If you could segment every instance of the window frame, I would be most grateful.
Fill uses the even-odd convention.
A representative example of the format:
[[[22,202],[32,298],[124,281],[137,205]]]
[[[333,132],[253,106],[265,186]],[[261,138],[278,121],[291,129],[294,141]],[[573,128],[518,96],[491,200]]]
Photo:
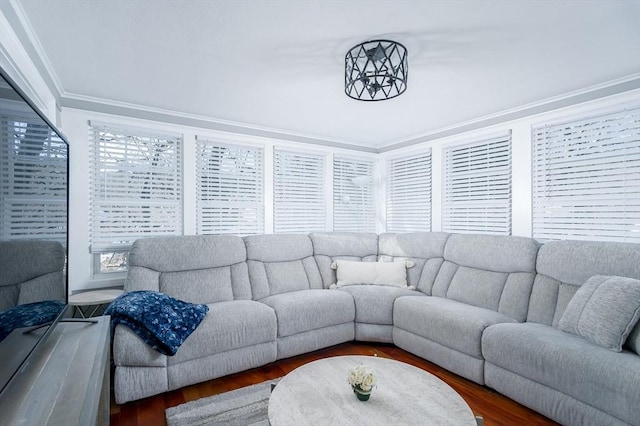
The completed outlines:
[[[327,183],[328,169],[332,165],[328,160],[327,153],[284,146],[274,146],[272,158],[273,166],[273,233],[305,233],[326,231],[330,229],[330,220],[328,210],[331,206],[327,194],[331,193],[330,187]],[[279,173],[286,173],[280,169],[281,165],[277,156],[281,153],[295,157],[306,158],[307,164],[296,168],[291,180],[278,183]],[[309,181],[305,181],[305,176],[300,175],[305,168],[307,172],[312,171],[320,183],[312,184],[307,188]],[[297,217],[302,217],[301,211],[308,211],[312,207],[316,214],[312,217],[308,216],[304,219],[298,221]],[[308,224],[313,220],[313,226],[307,227],[301,226],[302,220]],[[279,194],[279,185],[283,185],[283,189],[287,191],[283,194]],[[314,162],[320,165],[317,170],[311,170]],[[296,197],[296,193],[300,194],[306,193],[305,197]],[[288,222],[285,226],[284,222]],[[295,222],[295,226],[291,225]]]
[[[377,162],[375,159],[339,154],[334,154],[332,175],[333,183],[333,232],[376,232],[376,205],[375,182]],[[344,208],[341,206],[349,206]]]
[[[442,149],[442,165],[441,226],[442,232],[502,235],[512,235],[512,131],[508,130],[488,135],[468,138],[458,142],[444,145]]]
[[[131,245],[136,239],[155,236],[182,235],[184,229],[183,216],[184,206],[183,165],[184,143],[182,134],[94,121],[89,121],[90,158],[89,211],[89,249],[92,261],[93,278],[118,278],[124,275],[128,269],[128,264],[123,270],[113,271],[104,271],[101,267],[101,256],[128,252]],[[152,178],[147,178],[146,199],[153,200],[143,203],[148,207],[163,207],[174,211],[172,219],[159,225],[155,221],[153,227],[162,228],[163,224],[168,226],[167,230],[158,230],[154,233],[150,225],[139,232],[123,232],[120,236],[127,241],[104,243],[104,240],[118,237],[96,232],[99,220],[96,214],[96,205],[121,203],[123,209],[128,205],[135,209],[139,199],[132,191],[130,200],[118,199],[111,191],[103,190],[107,197],[100,198],[96,189],[101,176],[106,176],[108,168],[104,163],[108,160],[130,165],[125,168],[110,167],[117,174],[110,181],[114,188],[124,193],[133,186],[122,183],[118,186],[114,181],[127,179],[117,175],[130,175],[130,183],[135,184],[146,180],[142,177],[145,173]],[[166,148],[174,154],[165,156],[171,161],[166,167],[160,167],[156,164],[144,165],[144,159],[135,158],[136,150],[129,149],[129,145],[153,145],[155,139],[174,146]],[[100,145],[113,145],[111,154],[113,158],[108,159],[100,157],[103,150],[109,153],[109,148]],[[153,191],[157,191],[168,200],[159,202],[153,199]],[[142,164],[138,169],[132,164],[137,160]],[[161,162],[160,153],[156,152],[156,161]],[[105,133],[110,135],[109,142],[104,139]],[[126,221],[131,221],[137,216],[133,216]],[[165,174],[160,173],[164,170],[170,171]],[[150,209],[147,214],[155,214]],[[171,199],[171,192],[176,194]],[[104,179],[105,186],[109,180]]]
[[[433,225],[433,151],[431,147],[426,149],[398,156],[387,158],[386,162],[385,201],[385,226],[386,232],[431,232]],[[426,192],[424,196],[414,193],[421,190]]]
[[[218,138],[205,136],[196,136],[196,219],[196,234],[201,235],[216,233],[234,234],[242,236],[265,233],[265,146],[224,141]],[[221,199],[203,200],[201,188],[205,177],[201,167],[204,157],[201,151],[207,144],[212,150],[216,149],[220,152],[225,150],[238,152],[229,155],[239,155],[236,153],[242,151],[251,156],[250,160],[256,164],[254,168],[250,168],[252,176],[245,180],[244,185],[237,182],[240,178],[236,177],[236,193],[240,193],[250,200],[238,201],[223,200],[222,194],[218,194]],[[239,228],[230,226],[222,227],[207,233],[202,225],[203,215],[201,210],[207,205],[212,208],[218,207],[231,209],[240,208],[244,205],[247,210],[254,209],[257,224],[251,232],[246,232],[250,227]],[[228,173],[224,177],[221,172],[218,178],[220,182],[220,191],[232,190],[231,177]],[[215,194],[209,196],[215,199]],[[251,197],[255,199],[250,201]]]
[[[632,177],[629,181],[637,180],[638,184],[629,186],[638,188],[635,193],[638,198],[637,208],[628,211],[625,206],[620,210],[612,211],[614,216],[617,214],[634,223],[625,225],[610,224],[611,230],[597,229],[587,223],[587,219],[602,221],[603,210],[598,210],[596,197],[589,198],[586,188],[573,193],[573,201],[580,201],[582,205],[572,204],[570,200],[562,200],[557,196],[553,202],[549,200],[548,191],[558,192],[557,182],[547,183],[549,174],[541,175],[541,168],[548,169],[552,165],[539,163],[545,159],[539,151],[545,149],[539,145],[545,143],[542,135],[564,129],[564,140],[567,147],[574,142],[570,161],[561,161],[565,176],[564,191],[571,186],[577,191],[576,185],[571,183],[572,177],[579,173],[593,176],[593,172],[599,172],[601,177],[597,184],[604,185],[613,175],[605,173],[607,167],[615,174],[621,174],[622,163],[614,166],[611,161],[596,163],[602,169],[589,171],[577,161],[579,155],[585,159],[594,152],[587,152],[588,146],[579,147],[578,132],[586,136],[590,132],[595,134],[594,129],[586,129],[586,123],[599,123],[616,121],[612,116],[624,116],[635,117],[635,128],[630,125],[631,131],[640,131],[640,102],[632,101],[612,105],[608,107],[593,107],[576,114],[534,123],[531,128],[531,236],[543,242],[556,240],[569,239],[591,241],[640,242],[640,184],[640,138],[626,142],[616,142],[621,147],[627,143],[636,159],[631,161],[626,154],[615,154],[615,148],[607,152],[606,157],[623,159],[623,163],[634,161],[638,164],[629,172]],[[620,185],[616,184],[608,191],[603,187],[601,201],[604,208],[604,200],[608,198],[607,206],[611,207],[613,202],[622,200],[609,197]],[[572,214],[572,219],[561,217],[561,210],[568,211],[572,209],[584,216],[582,221],[576,220],[576,215]],[[606,133],[608,125],[597,131],[600,138],[609,139],[616,136]],[[557,227],[560,222],[548,219],[556,213],[559,220],[567,222],[563,228]],[[619,226],[629,226],[626,235],[612,235],[625,230],[612,229]],[[583,164],[593,164],[593,158]],[[553,206],[561,201],[565,206]],[[584,187],[585,183],[595,183],[581,181],[580,185]],[[632,214],[639,215],[635,219]],[[570,224],[575,229],[569,229]],[[581,125],[584,130],[580,132]]]

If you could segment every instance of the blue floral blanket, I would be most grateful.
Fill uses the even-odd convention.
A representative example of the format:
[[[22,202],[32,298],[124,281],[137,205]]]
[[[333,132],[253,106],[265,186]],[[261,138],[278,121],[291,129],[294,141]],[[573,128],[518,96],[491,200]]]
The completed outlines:
[[[209,309],[207,305],[194,304],[178,300],[160,292],[148,291],[135,291],[121,295],[111,303],[105,311],[105,315],[110,315],[112,331],[118,323],[127,326],[154,349],[165,355],[173,356],[191,333],[197,328],[206,315]]]
[[[63,302],[52,300],[19,305],[0,312],[0,342],[6,337],[16,328],[28,327],[40,325],[54,320],[66,306]]]

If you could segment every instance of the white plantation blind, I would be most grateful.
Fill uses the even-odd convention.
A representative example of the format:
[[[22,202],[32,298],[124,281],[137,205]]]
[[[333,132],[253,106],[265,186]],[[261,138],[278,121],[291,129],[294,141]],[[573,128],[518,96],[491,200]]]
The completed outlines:
[[[387,232],[431,231],[431,149],[430,151],[415,155],[389,160],[386,193],[386,228]]]
[[[640,107],[636,106],[630,108],[565,123],[549,124],[533,128],[533,237],[543,240],[571,239],[632,242],[640,242]]]
[[[324,177],[325,173],[325,156],[299,152],[294,152],[276,148],[274,152],[274,233],[304,233],[326,230],[326,210]]]
[[[242,146],[221,143],[203,138],[198,138],[196,143],[197,191],[196,198],[197,234],[228,233],[240,235],[259,234],[264,232],[264,194],[263,149],[258,147]]]
[[[444,147],[443,160],[442,230],[448,232],[511,235],[511,132],[509,132],[460,145]]]
[[[93,125],[90,129],[92,152],[91,197],[90,213],[91,225],[91,251],[95,253],[127,250],[132,242],[139,238],[146,237],[182,234],[182,173],[181,156],[182,144],[180,136],[154,134],[153,131],[133,130],[106,125]]]
[[[2,144],[0,151],[1,170],[7,171],[7,175],[0,178],[0,234],[5,239],[38,239],[56,241],[66,245],[67,219],[67,165],[68,149],[66,143],[50,130],[48,126],[37,116],[12,112],[6,113],[0,111],[0,138],[9,140],[10,144]]]
[[[333,221],[334,231],[353,232],[375,232],[374,173],[374,161],[335,156],[333,162]]]

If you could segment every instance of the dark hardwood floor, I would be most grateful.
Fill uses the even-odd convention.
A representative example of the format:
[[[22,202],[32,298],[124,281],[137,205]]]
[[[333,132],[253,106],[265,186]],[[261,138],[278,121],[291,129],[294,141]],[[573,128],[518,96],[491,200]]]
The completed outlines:
[[[118,406],[111,397],[111,426],[161,426],[166,424],[164,413],[165,409],[179,404],[283,376],[294,369],[304,364],[315,360],[332,356],[351,355],[375,355],[390,358],[416,366],[435,375],[447,383],[463,397],[476,415],[483,416],[485,426],[513,426],[517,425],[538,426],[556,425],[558,424],[537,413],[499,394],[492,390],[460,377],[392,345],[354,342],[350,342],[307,354],[278,361],[268,365],[184,388]]]

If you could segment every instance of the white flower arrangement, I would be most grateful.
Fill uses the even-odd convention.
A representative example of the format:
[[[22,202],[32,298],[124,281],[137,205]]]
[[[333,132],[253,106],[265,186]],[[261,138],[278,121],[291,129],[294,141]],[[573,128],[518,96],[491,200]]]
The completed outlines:
[[[371,368],[366,365],[360,364],[350,371],[347,380],[348,382],[353,388],[355,390],[361,391],[365,393],[371,392],[371,391],[375,384],[376,378]]]

